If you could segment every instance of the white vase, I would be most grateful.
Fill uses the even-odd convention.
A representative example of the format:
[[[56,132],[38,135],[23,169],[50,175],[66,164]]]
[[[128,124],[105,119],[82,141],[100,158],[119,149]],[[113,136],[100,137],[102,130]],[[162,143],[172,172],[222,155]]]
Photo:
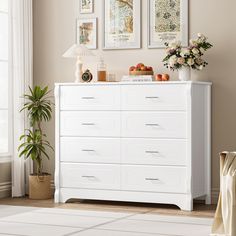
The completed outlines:
[[[181,67],[183,68],[179,69],[179,80],[182,81],[186,81],[191,80],[191,71],[190,67]]]

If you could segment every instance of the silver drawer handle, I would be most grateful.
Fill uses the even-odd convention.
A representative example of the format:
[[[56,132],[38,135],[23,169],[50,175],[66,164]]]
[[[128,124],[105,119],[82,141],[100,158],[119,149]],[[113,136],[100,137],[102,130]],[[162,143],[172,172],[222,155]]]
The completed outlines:
[[[96,98],[94,97],[82,97],[82,99],[87,100],[91,100]]]
[[[146,181],[161,181],[157,178],[145,178]]]
[[[159,99],[159,97],[155,96],[148,96],[144,98],[148,99]]]
[[[82,176],[82,178],[95,178],[95,176]]]
[[[84,149],[84,150],[81,151],[83,152],[95,152],[95,150]]]
[[[157,151],[146,151],[147,154],[159,154],[159,152]]]
[[[153,126],[158,127],[160,125],[158,124],[144,124],[147,126]]]
[[[82,123],[83,126],[94,126],[96,124],[92,123]]]

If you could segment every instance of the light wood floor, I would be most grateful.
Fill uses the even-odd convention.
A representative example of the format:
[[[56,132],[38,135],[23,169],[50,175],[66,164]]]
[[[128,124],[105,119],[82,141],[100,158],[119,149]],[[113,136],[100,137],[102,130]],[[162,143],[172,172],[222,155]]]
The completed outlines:
[[[216,206],[214,205],[206,205],[200,202],[194,203],[194,211],[190,212],[181,211],[178,207],[172,205],[152,204],[130,203],[121,202],[101,201],[87,201],[71,200],[67,203],[63,204],[54,204],[53,199],[47,200],[33,200],[26,198],[8,198],[4,199],[0,199],[0,205],[25,206],[51,208],[77,209],[84,210],[91,210],[119,212],[123,212],[146,213],[156,214],[175,215],[179,215],[201,217],[213,217],[215,212]]]

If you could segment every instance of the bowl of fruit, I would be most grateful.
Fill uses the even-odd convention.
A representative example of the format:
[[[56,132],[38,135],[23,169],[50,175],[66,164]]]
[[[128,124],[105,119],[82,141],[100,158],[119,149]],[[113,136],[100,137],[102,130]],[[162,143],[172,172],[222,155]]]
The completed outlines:
[[[129,69],[129,75],[136,75],[134,76],[143,75],[154,75],[153,68],[150,66],[146,66],[142,63],[140,63],[135,66],[131,66]]]

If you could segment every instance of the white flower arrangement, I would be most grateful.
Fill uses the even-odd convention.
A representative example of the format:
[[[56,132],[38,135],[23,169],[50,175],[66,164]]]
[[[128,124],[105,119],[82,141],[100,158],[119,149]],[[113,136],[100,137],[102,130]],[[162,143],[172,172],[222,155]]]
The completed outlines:
[[[167,55],[166,56],[163,60],[165,66],[170,69],[173,70],[177,70],[183,67],[189,67],[196,70],[201,70],[209,64],[204,60],[202,58],[205,52],[206,51],[212,47],[213,47],[213,45],[207,41],[207,36],[206,38],[203,34],[199,33],[197,39],[191,39],[190,42],[190,46],[187,48],[183,48],[180,42],[178,41],[169,43],[165,43],[166,47],[166,51]]]

